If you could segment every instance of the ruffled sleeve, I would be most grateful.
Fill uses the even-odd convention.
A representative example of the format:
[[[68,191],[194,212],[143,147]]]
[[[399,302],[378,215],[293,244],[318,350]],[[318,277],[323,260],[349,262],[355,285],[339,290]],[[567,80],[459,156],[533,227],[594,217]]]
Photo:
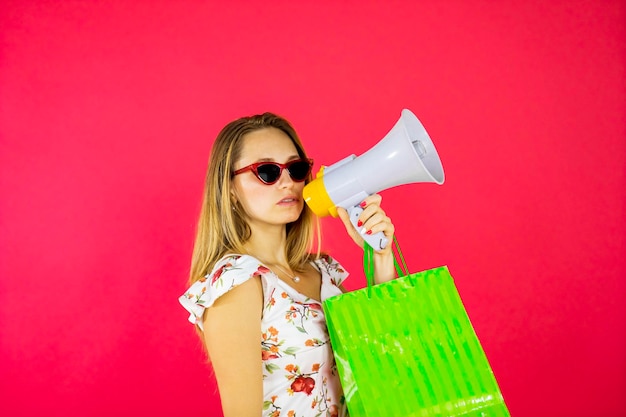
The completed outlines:
[[[323,255],[315,262],[321,272],[324,269],[330,278],[330,281],[334,286],[339,287],[345,280],[349,274],[342,266],[342,265],[329,255]]]
[[[179,301],[184,308],[190,313],[189,320],[192,324],[197,324],[203,331],[202,319],[205,309],[210,308],[217,299],[234,288],[255,276],[259,276],[269,271],[266,267],[260,264],[258,260],[248,255],[228,255],[218,261],[211,272],[201,279],[191,285],[183,295],[179,297]]]

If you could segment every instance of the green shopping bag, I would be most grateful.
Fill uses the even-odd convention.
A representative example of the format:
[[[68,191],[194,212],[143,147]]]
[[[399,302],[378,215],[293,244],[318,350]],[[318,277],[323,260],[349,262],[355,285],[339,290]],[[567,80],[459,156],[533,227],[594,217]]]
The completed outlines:
[[[430,417],[434,416],[493,417],[506,417],[510,416],[488,361],[471,324],[447,267],[440,267],[417,273],[405,275],[396,261],[399,279],[373,286],[373,249],[366,244],[364,263],[368,284],[365,288],[329,298],[323,304],[332,345],[350,417]],[[395,240],[394,242],[405,271],[406,265]]]

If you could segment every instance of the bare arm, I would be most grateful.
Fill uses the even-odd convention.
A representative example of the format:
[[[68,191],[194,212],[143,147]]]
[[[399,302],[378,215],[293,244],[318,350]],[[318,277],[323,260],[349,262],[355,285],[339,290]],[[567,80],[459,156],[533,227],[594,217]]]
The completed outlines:
[[[263,395],[263,385],[261,351],[261,317],[263,302],[262,284],[259,278],[252,278],[217,299],[213,306],[205,311],[203,322],[205,342],[218,384],[224,417],[258,416],[262,415]]]

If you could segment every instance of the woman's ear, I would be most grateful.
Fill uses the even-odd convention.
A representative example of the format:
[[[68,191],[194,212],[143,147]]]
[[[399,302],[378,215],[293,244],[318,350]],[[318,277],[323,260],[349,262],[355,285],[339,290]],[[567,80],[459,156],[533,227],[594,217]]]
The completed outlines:
[[[234,189],[231,189],[230,192],[230,199],[232,207],[235,208],[238,206],[238,198]]]

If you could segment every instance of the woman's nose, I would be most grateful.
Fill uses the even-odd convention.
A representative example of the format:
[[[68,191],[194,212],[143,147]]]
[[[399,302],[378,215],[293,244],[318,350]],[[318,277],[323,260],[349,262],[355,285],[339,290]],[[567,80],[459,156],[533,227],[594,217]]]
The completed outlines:
[[[282,169],[281,173],[280,174],[278,182],[279,186],[292,185],[294,182],[291,177],[289,173],[288,169]]]

